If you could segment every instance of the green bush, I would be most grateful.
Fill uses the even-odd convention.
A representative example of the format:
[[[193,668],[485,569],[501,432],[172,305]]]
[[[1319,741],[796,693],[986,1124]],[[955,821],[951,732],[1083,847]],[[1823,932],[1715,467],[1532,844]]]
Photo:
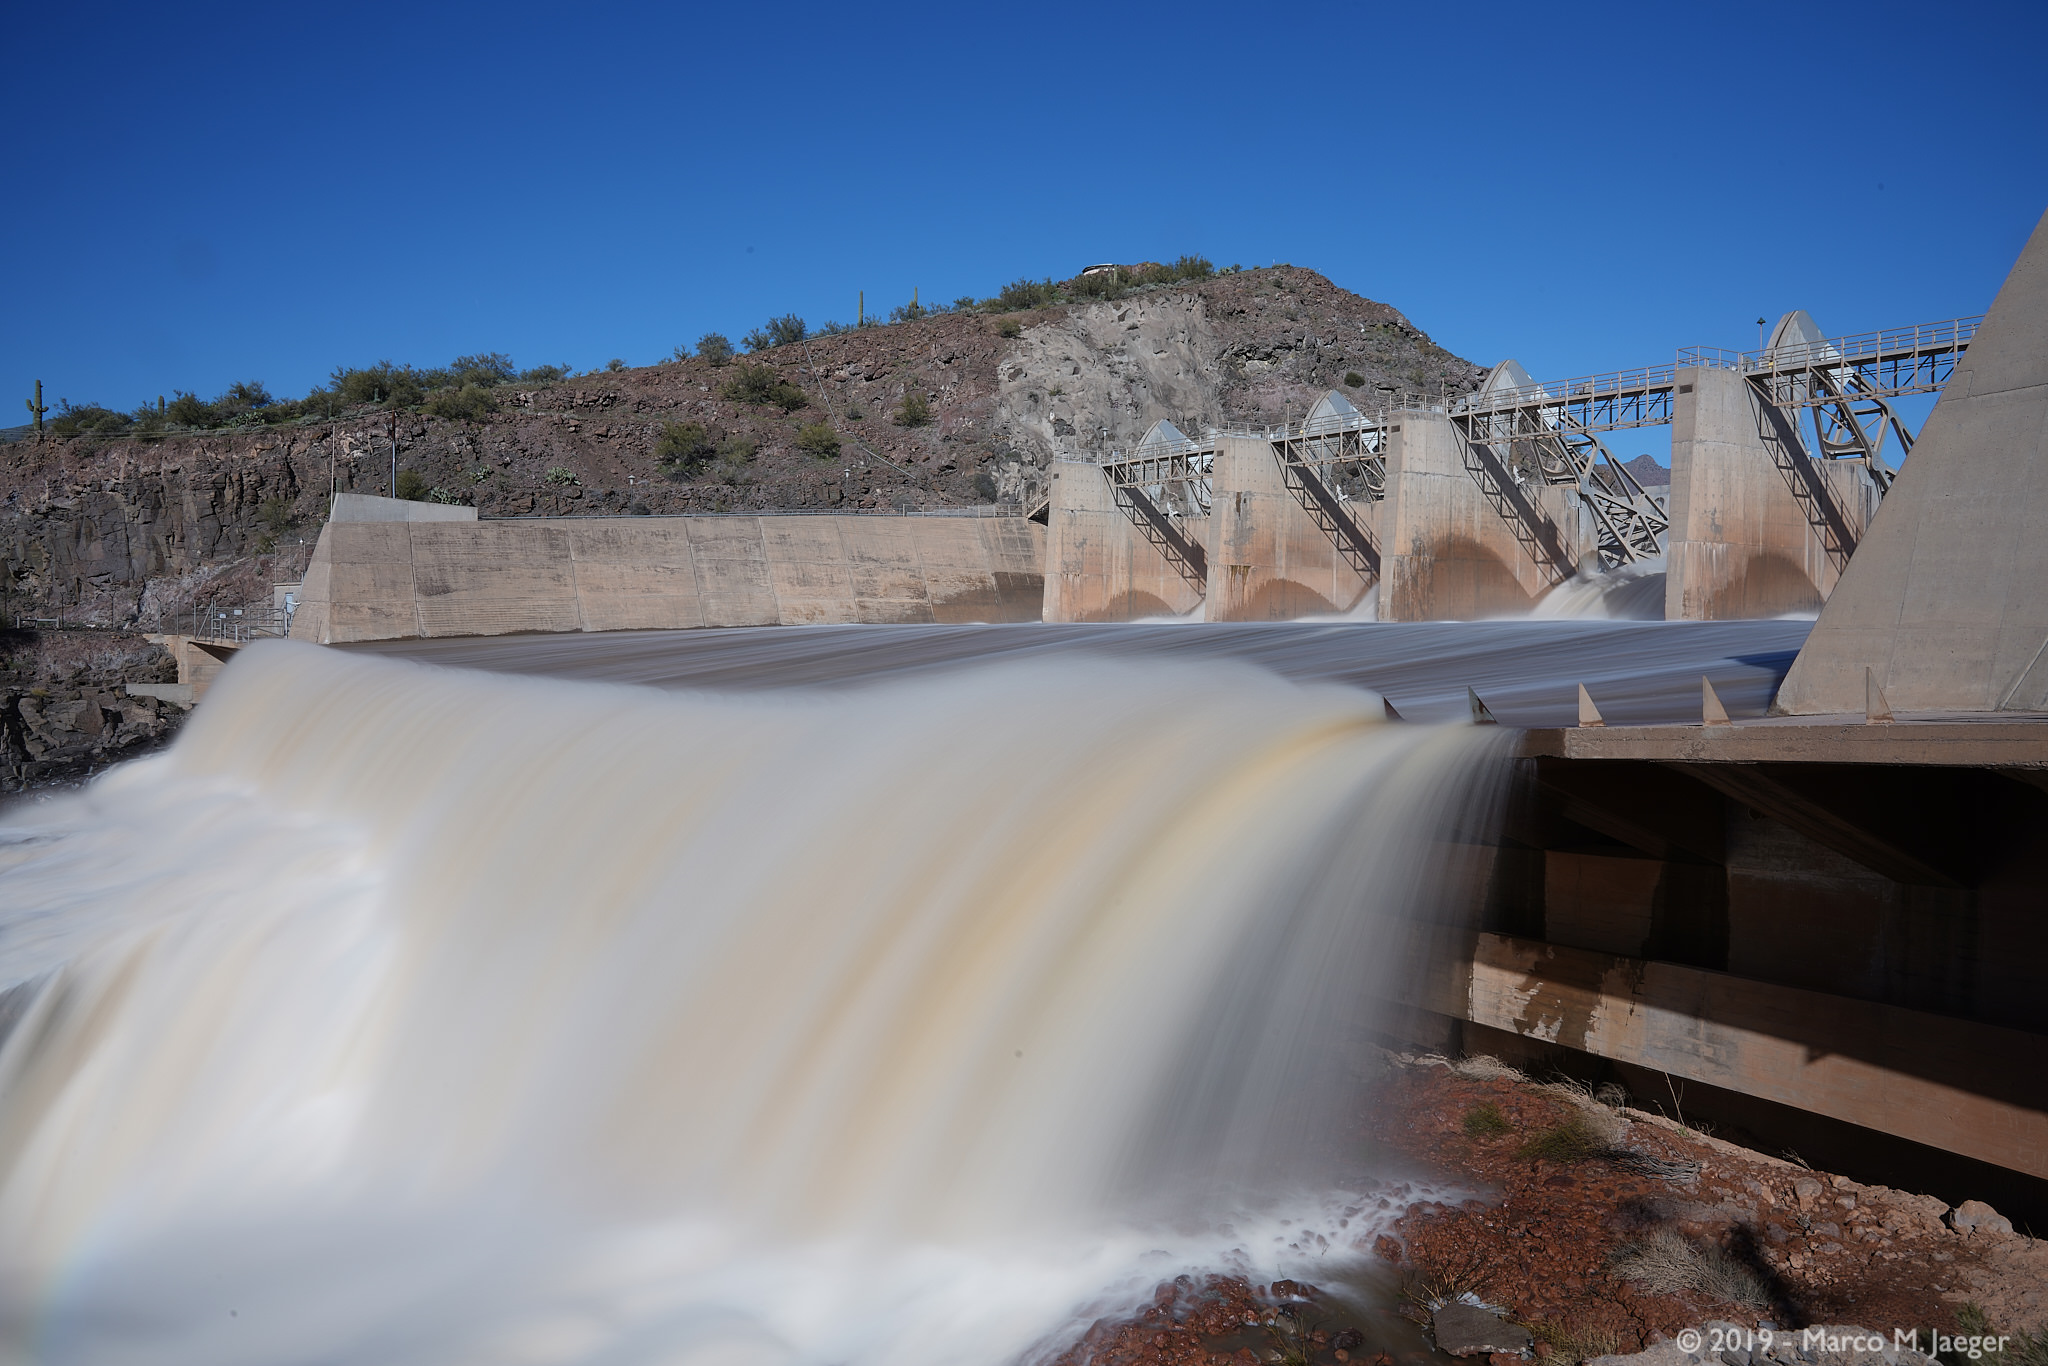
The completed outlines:
[[[708,332],[698,339],[697,352],[698,356],[714,366],[722,366],[731,362],[735,355],[734,347],[730,340],[721,333]]]
[[[913,302],[893,307],[888,316],[890,323],[900,323],[919,320],[929,312],[919,303]]]
[[[473,385],[488,387],[513,381],[518,376],[510,356],[501,353],[484,353],[457,357],[447,368],[447,385],[458,388]],[[542,367],[553,370],[558,367]]]
[[[912,428],[928,425],[933,421],[933,414],[926,396],[911,390],[905,396],[893,415],[896,424],[903,427]]]
[[[627,362],[622,358],[615,357],[606,362],[604,369],[609,373],[616,373],[627,369]]]
[[[760,352],[779,346],[799,343],[807,337],[808,333],[804,319],[792,313],[769,319],[765,326],[747,333],[744,340],[749,352]]]
[[[818,458],[825,459],[836,457],[840,449],[840,440],[833,428],[827,423],[820,422],[804,425],[799,432],[795,444],[799,450]]]
[[[1343,382],[1346,386],[1356,388],[1366,383],[1366,378],[1360,373],[1356,371],[1349,371],[1345,374]]]
[[[50,434],[60,437],[71,437],[91,435],[115,435],[127,430],[135,420],[129,416],[95,404],[75,405],[61,399],[56,414],[47,420],[47,428]]]
[[[540,385],[560,382],[568,377],[569,367],[562,365],[541,365],[519,372],[516,378],[520,383]]]
[[[1004,286],[991,302],[998,311],[1018,311],[1045,306],[1059,301],[1059,291],[1050,278],[1037,281],[1023,278]]]
[[[744,364],[721,390],[722,396],[731,401],[757,406],[775,405],[788,413],[808,405],[808,399],[801,389],[783,380],[775,367],[764,364]]]
[[[1016,339],[1021,337],[1023,329],[1022,323],[1014,318],[1006,318],[999,324],[998,331],[1000,336],[1007,339]]]
[[[544,483],[551,486],[564,486],[577,485],[581,482],[574,473],[565,467],[556,466],[548,469],[544,476]]]
[[[666,422],[654,452],[660,471],[671,478],[687,478],[694,474],[716,453],[717,445],[708,430],[700,422]]]
[[[815,335],[822,337],[839,335],[853,332],[857,329],[852,325],[836,321],[827,321],[816,329]]]
[[[442,419],[478,421],[497,409],[498,405],[492,391],[474,382],[457,389],[436,391],[427,400],[423,408],[428,414]]]
[[[400,471],[397,478],[395,496],[400,499],[412,501],[428,501],[431,486],[426,477],[415,470],[407,468]]]
[[[257,511],[257,522],[274,535],[281,535],[291,525],[291,511],[289,501],[281,496],[274,496],[261,501]]]
[[[1185,254],[1176,259],[1171,268],[1176,278],[1183,281],[1211,278],[1216,273],[1212,262],[1202,256]]]

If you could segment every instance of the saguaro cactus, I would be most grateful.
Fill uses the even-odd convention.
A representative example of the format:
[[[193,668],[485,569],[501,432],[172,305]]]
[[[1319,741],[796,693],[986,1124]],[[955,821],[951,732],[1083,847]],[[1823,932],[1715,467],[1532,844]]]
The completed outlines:
[[[48,407],[43,403],[42,382],[38,379],[35,383],[35,395],[33,399],[25,400],[26,405],[32,416],[34,426],[39,439],[45,434],[44,417]]]

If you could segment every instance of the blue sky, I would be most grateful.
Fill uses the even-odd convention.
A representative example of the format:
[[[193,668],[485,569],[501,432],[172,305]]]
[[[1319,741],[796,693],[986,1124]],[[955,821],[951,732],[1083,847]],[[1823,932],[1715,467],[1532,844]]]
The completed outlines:
[[[1016,276],[1069,275],[1085,263],[1203,253],[1220,264],[1293,262],[1397,307],[1451,350],[1483,363],[1513,354],[1541,379],[1664,360],[1681,344],[1753,345],[1756,317],[1803,305],[1832,333],[1981,312],[2048,202],[2048,6],[1016,6],[405,6],[22,6],[12,12],[4,110],[14,171],[4,227],[0,385],[124,407],[179,388],[209,395],[244,377],[299,395],[338,365],[505,350],[520,363],[650,363],[709,329],[737,335],[775,313],[850,320],[859,289],[875,312],[907,299],[986,295]]]

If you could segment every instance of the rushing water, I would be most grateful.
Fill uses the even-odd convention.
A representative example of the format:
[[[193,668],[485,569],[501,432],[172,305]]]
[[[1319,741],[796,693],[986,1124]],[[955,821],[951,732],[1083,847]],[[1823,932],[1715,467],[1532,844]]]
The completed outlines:
[[[1462,894],[1511,732],[1387,723],[1378,696],[1224,660],[1023,656],[836,685],[721,693],[479,673],[272,643],[236,662],[169,753],[119,768],[73,799],[15,808],[0,820],[0,1054],[0,1348],[14,1360],[60,1363],[1001,1363],[1054,1348],[1081,1323],[1186,1267],[1316,1275],[1349,1260],[1402,1201],[1358,1151],[1359,1066],[1372,1003]]]

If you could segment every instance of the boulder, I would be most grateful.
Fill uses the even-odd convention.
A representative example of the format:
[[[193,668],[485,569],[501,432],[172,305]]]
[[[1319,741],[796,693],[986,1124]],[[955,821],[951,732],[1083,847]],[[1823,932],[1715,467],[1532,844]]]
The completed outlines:
[[[1432,1330],[1438,1349],[1450,1355],[1461,1357],[1524,1352],[1530,1347],[1532,1338],[1527,1329],[1506,1321],[1486,1308],[1453,1302],[1435,1310],[1432,1317]]]
[[[1967,1235],[1984,1234],[1995,1236],[2011,1235],[2014,1231],[2011,1222],[1986,1203],[1978,1200],[1966,1200],[1956,1207],[1950,1215],[1950,1222],[1957,1232]]]

